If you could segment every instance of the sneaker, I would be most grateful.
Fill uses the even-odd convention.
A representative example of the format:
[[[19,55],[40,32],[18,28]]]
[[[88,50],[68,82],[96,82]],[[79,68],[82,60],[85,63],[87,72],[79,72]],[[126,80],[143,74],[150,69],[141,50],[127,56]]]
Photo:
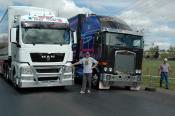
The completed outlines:
[[[85,92],[84,91],[80,91],[80,94],[84,94]]]
[[[90,90],[86,90],[88,91],[86,92],[90,94],[92,92]]]

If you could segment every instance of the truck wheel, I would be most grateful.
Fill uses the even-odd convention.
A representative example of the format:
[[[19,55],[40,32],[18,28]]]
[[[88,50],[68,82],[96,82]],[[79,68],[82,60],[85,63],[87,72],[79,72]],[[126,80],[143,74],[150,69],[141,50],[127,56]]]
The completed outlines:
[[[11,76],[12,82],[13,84],[16,89],[20,88],[19,87],[18,83],[18,79],[19,78],[15,77],[16,72],[14,67],[12,71],[12,78]]]
[[[141,90],[141,88],[138,84],[138,86],[134,86],[130,88],[130,90],[137,91]]]
[[[61,90],[65,90],[65,86],[59,86],[60,91]]]
[[[92,86],[97,89],[99,89],[99,77],[97,73],[94,73],[92,76]]]
[[[126,86],[124,87],[126,90],[130,90],[131,88],[131,86]]]
[[[7,67],[5,71],[5,75],[4,75],[6,80],[9,81],[9,79],[10,73],[9,75],[10,71],[9,73],[9,67]]]

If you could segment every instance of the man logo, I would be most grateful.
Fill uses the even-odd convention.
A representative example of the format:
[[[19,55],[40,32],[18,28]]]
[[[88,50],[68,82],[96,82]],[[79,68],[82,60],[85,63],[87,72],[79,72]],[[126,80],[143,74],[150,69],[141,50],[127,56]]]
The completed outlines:
[[[47,54],[46,60],[49,61],[50,61],[51,57],[48,55]]]
[[[49,55],[42,55],[41,58],[46,60],[48,62],[52,59],[56,58],[55,57],[55,55],[51,55],[47,54]]]

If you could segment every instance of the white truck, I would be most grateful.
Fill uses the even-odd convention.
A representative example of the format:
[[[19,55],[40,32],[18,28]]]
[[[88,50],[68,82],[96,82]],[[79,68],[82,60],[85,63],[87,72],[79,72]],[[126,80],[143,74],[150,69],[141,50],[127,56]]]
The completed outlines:
[[[68,21],[66,18],[56,17],[52,11],[47,9],[39,8],[35,7],[19,6],[9,6],[5,13],[0,21],[0,72],[6,79],[11,81],[15,86],[20,88],[39,87],[58,86],[62,86],[73,85],[74,81],[72,73],[71,62],[73,58],[72,44],[74,35],[74,33],[70,30]]]

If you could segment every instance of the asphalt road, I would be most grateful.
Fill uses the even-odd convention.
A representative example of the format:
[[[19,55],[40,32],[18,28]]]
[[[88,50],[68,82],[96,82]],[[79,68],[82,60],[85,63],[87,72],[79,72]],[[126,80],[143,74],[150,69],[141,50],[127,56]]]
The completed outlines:
[[[175,116],[175,96],[171,95],[154,92],[140,91],[130,91],[114,88],[109,91],[101,91],[93,90],[91,94],[87,94],[83,95],[79,94],[80,85],[76,85],[68,87],[64,89],[58,88],[49,88],[29,89],[25,89],[21,91],[16,90],[2,78],[0,78],[0,116]]]

